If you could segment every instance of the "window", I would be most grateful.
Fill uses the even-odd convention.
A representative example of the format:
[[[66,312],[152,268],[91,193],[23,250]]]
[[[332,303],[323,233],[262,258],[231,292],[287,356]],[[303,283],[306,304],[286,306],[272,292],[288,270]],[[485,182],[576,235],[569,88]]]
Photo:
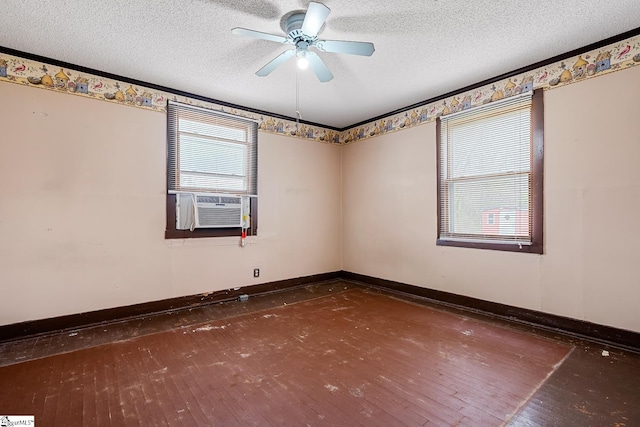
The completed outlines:
[[[438,232],[437,245],[468,247],[536,253],[542,254],[543,130],[543,100],[542,90],[536,90],[533,94],[530,92],[440,118],[437,123],[438,191]]]
[[[220,236],[239,236],[241,232],[240,227],[218,228],[197,228],[192,230],[176,230],[176,205],[177,195],[183,192],[210,193],[251,196],[257,196],[257,123],[251,120],[215,111],[173,102],[168,103],[167,197],[167,225],[165,238],[211,237]],[[257,233],[257,197],[250,197],[250,223],[249,236]]]

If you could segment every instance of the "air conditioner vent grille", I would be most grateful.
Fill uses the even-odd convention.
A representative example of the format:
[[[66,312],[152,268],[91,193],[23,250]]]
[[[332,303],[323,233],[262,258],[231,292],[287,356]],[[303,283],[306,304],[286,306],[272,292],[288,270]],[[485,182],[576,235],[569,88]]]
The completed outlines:
[[[241,214],[241,210],[239,207],[229,208],[224,208],[220,207],[215,209],[198,206],[198,213],[199,225],[202,227],[221,227],[233,225],[240,226],[242,219]]]

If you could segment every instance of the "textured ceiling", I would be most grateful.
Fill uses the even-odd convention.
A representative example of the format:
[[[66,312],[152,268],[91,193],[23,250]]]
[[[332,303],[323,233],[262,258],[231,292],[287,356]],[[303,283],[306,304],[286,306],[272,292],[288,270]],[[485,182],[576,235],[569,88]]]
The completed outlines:
[[[640,27],[640,0],[610,0],[606,2],[577,0],[483,1],[455,0],[399,1],[360,0],[356,1],[323,0],[332,9],[319,38],[374,42],[376,50],[371,58],[323,52],[319,53],[336,78],[327,83],[320,83],[310,70],[298,72],[292,60],[265,77],[257,77],[254,72],[290,46],[231,35],[230,29],[238,26],[284,36],[280,26],[281,17],[293,10],[306,9],[308,0],[114,0],[4,0],[0,6],[0,46],[6,47],[239,105],[292,117],[296,115],[296,77],[299,83],[299,110],[304,120],[338,128],[342,128],[549,58]]]

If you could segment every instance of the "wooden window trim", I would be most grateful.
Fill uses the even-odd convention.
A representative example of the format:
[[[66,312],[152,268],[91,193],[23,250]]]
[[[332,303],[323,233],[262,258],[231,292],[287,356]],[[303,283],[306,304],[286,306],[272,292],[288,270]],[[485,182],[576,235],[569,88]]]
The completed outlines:
[[[531,224],[532,230],[532,240],[530,244],[474,241],[465,241],[444,239],[440,238],[442,215],[440,207],[442,202],[441,185],[441,118],[437,119],[436,123],[437,201],[437,235],[436,246],[445,246],[471,248],[530,253],[543,254],[543,189],[544,183],[543,179],[544,149],[544,112],[543,89],[537,89],[533,92],[532,101],[532,218]]]

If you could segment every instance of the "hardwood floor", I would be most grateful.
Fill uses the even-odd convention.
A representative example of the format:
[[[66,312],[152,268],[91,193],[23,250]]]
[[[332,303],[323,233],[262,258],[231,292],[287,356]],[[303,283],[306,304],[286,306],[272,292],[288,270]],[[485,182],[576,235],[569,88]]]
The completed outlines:
[[[37,425],[312,425],[565,426],[640,426],[640,355],[501,321],[407,296],[393,295],[347,282],[335,281],[251,298],[245,302],[225,303],[0,344],[0,414],[34,414]]]

